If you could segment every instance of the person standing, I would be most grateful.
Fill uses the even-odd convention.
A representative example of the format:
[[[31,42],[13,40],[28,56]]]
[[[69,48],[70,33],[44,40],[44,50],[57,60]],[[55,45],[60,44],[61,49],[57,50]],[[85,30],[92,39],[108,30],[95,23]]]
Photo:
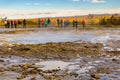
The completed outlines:
[[[23,22],[23,28],[26,28],[26,19],[24,19]]]
[[[7,20],[4,20],[5,28],[7,28]]]
[[[44,27],[44,20],[42,18],[41,21],[40,20],[42,27]]]
[[[64,20],[64,25],[65,29],[67,26],[67,22],[68,21]]]
[[[85,20],[82,20],[82,24],[84,30],[85,27]]]
[[[69,20],[67,20],[66,23],[69,28]]]
[[[51,22],[51,21],[48,17],[47,23],[48,21],[48,26],[50,26]]]
[[[60,27],[63,27],[63,20],[61,18],[60,23]]]
[[[41,22],[39,17],[38,22],[38,26],[40,29],[41,25]]]
[[[13,28],[13,20],[11,20],[11,28]]]
[[[14,20],[14,25],[16,29],[17,27],[17,20]]]
[[[78,26],[78,22],[77,19],[74,23],[77,30]]]
[[[73,20],[72,25],[73,23],[73,29],[75,26],[75,20]]]
[[[47,27],[48,23],[48,22],[45,18],[44,23],[45,27]]]
[[[18,22],[18,27],[20,27],[21,23],[19,19]]]
[[[60,27],[60,21],[61,20],[57,19],[57,27]]]
[[[7,28],[10,28],[10,23],[11,22],[7,21]]]

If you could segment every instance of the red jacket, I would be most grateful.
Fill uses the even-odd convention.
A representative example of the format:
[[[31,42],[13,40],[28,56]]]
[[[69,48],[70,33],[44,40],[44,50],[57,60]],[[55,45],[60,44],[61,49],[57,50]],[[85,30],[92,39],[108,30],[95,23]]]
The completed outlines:
[[[42,25],[44,24],[44,20],[43,19],[40,21]]]
[[[14,20],[14,24],[17,24],[17,22],[18,21]]]
[[[82,24],[86,25],[85,24],[85,21],[83,19]]]

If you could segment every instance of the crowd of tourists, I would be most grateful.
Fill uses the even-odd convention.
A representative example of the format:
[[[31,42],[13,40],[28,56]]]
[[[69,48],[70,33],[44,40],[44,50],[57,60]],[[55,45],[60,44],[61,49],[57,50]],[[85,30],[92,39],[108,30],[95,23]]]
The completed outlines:
[[[26,28],[27,22],[25,18],[23,21],[15,20],[4,20],[5,26],[5,28],[16,28],[22,25],[23,25],[23,28]],[[37,23],[39,28],[47,27],[51,27],[52,25],[51,26],[51,21],[48,17],[48,19],[41,19],[39,18]],[[57,19],[56,20],[56,26],[61,28],[64,27],[69,27],[70,25],[70,24],[69,20]],[[86,24],[85,20],[82,20],[80,23],[78,20],[74,20],[72,21],[72,25],[74,28],[78,28],[79,23],[80,24],[84,27],[82,28],[85,28],[85,24]]]
[[[16,28],[22,24],[23,24],[23,28],[26,28],[26,23],[27,25],[26,19],[24,19],[23,22],[22,22],[18,20],[4,20],[5,28]]]

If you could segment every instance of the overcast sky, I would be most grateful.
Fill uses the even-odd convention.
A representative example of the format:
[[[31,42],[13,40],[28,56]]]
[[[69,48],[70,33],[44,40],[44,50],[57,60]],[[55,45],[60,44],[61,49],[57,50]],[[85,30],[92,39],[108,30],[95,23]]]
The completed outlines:
[[[44,17],[48,17],[65,16],[74,16],[79,15],[96,14],[113,13],[120,13],[120,0],[0,0],[0,17],[4,17],[6,16],[11,19],[12,18],[29,18]]]

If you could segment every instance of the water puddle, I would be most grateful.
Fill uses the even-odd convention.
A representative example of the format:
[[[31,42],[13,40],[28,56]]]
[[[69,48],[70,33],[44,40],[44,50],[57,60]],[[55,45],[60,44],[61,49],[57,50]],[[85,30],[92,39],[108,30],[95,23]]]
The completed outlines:
[[[68,65],[73,64],[69,62],[59,61],[43,61],[45,62],[40,62],[35,64],[39,66],[41,65],[45,67],[41,68],[41,69],[46,70],[58,69],[58,68],[62,70],[66,68]]]

